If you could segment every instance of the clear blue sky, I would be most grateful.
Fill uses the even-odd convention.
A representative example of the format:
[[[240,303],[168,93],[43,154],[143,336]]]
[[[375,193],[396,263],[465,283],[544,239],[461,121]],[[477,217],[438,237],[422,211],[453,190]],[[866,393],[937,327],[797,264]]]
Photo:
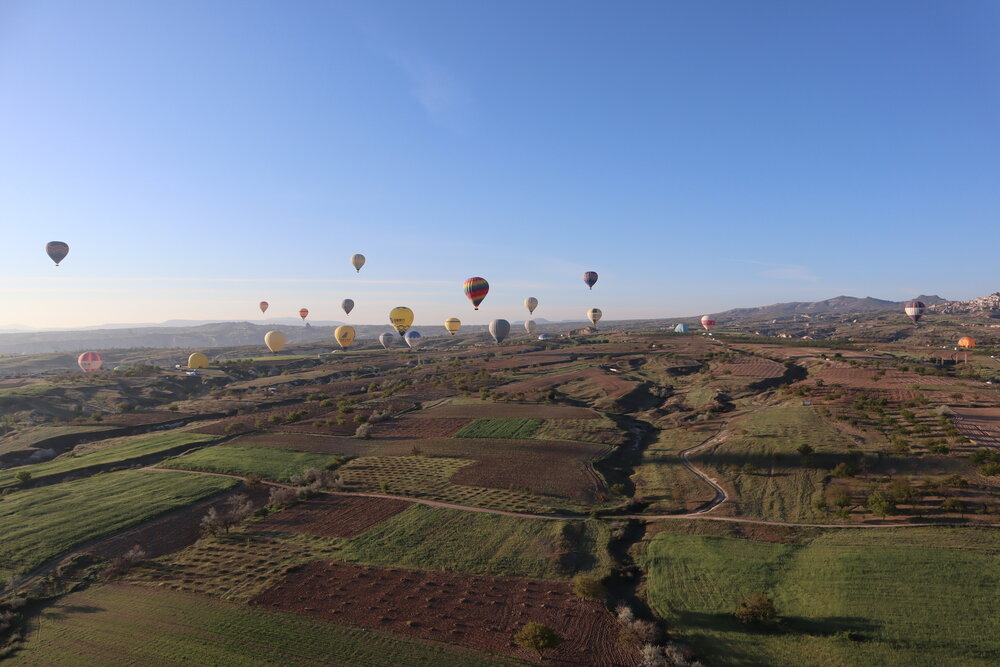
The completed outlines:
[[[4,0],[0,4],[0,218],[1,324],[67,326],[189,318],[258,319],[258,300],[271,301],[270,315],[289,315],[307,305],[317,319],[335,319],[344,296],[359,302],[351,321],[381,323],[392,305],[410,305],[425,328],[453,315],[471,323],[524,318],[523,297],[539,297],[538,318],[579,318],[594,305],[609,319],[675,316],[790,300],[812,300],[844,294],[902,299],[924,292],[965,299],[1000,289],[997,260],[1000,232],[1000,4],[994,2],[464,2],[179,2]],[[477,314],[461,294],[462,281],[473,274],[488,278],[493,289]],[[70,242],[71,254],[58,270],[42,253],[49,239]],[[369,257],[359,277],[347,261],[357,251]],[[602,275],[591,293],[580,278],[588,268]]]

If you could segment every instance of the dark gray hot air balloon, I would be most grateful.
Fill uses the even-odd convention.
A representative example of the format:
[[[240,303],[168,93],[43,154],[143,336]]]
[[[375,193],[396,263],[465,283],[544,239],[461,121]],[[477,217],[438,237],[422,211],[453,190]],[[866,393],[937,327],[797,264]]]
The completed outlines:
[[[494,319],[489,325],[489,332],[494,339],[498,344],[507,338],[510,332],[510,323],[504,319]]]

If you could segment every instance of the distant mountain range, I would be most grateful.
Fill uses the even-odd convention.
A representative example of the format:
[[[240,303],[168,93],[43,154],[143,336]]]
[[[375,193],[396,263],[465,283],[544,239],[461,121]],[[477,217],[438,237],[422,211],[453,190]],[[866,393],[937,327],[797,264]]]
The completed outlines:
[[[848,315],[858,313],[868,313],[903,309],[904,302],[899,302],[868,297],[862,298],[846,296],[839,296],[829,299],[812,302],[788,302],[750,308],[738,308],[716,314],[717,319],[734,319],[777,318],[798,315],[806,315],[811,316],[824,314],[833,315]],[[949,303],[946,299],[936,295],[922,295],[914,298],[928,306]]]

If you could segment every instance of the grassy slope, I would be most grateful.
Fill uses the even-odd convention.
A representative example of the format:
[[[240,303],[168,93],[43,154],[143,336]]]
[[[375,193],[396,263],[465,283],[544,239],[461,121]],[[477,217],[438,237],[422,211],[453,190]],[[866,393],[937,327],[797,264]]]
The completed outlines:
[[[603,576],[609,567],[606,547],[609,537],[608,526],[602,522],[543,521],[417,506],[384,521],[343,545],[336,557],[342,560],[394,567],[402,567],[515,577],[558,579],[574,573],[560,568],[555,556],[564,526],[570,522],[581,532],[573,544],[579,571],[594,570]]]
[[[236,483],[226,478],[146,471],[124,471],[95,476],[82,480],[21,491],[5,496],[0,505],[0,575],[29,570],[79,544],[135,524],[145,519],[174,508],[190,504],[199,499],[231,487]]]
[[[15,484],[15,474],[22,470],[30,472],[34,480],[74,470],[129,460],[187,445],[191,445],[213,440],[216,436],[188,433],[165,433],[135,440],[122,445],[111,447],[80,456],[69,456],[47,462],[0,471],[0,487]]]
[[[801,456],[795,451],[801,444],[808,444],[815,449],[817,458],[832,452],[845,453],[852,442],[848,437],[827,424],[816,412],[814,407],[798,406],[785,406],[763,410],[735,423],[733,427],[737,432],[709,450],[694,457],[693,461],[719,478],[724,487],[731,490],[733,503],[724,507],[736,509],[741,516],[790,521],[822,519],[822,515],[812,505],[814,499],[822,494],[825,471],[802,465]],[[742,471],[746,463],[756,468],[754,472]]]
[[[292,476],[300,474],[307,468],[323,469],[336,459],[336,455],[269,448],[239,447],[212,447],[171,459],[163,463],[162,467],[196,471],[213,472],[243,476],[253,473],[265,479],[283,482],[289,481]]]
[[[10,661],[10,665],[105,665],[112,664],[185,665],[202,664],[225,665],[329,664],[360,667],[407,664],[444,664],[479,665],[520,664],[510,660],[454,647],[411,641],[372,631],[340,626],[295,614],[258,610],[197,595],[113,585],[106,585],[70,595],[45,613],[24,647]]]
[[[1000,590],[1000,531],[961,529],[908,529],[868,531],[829,531],[801,544],[779,544],[722,537],[660,533],[648,545],[642,562],[648,573],[648,597],[655,610],[713,665],[987,665],[1000,651],[1000,612],[997,601]],[[760,589],[772,595],[782,620],[780,631],[750,631],[731,617],[740,598]],[[863,641],[854,641],[834,636],[842,632],[858,633]]]
[[[92,432],[116,428],[98,424],[88,424],[86,425],[44,426],[32,429],[22,433],[16,433],[0,441],[0,454],[29,449],[41,441],[52,437],[75,434],[83,435]]]
[[[715,497],[715,492],[712,488],[684,466],[678,454],[683,450],[698,445],[713,435],[714,431],[696,431],[688,429],[673,428],[659,431],[656,435],[656,441],[649,444],[643,453],[641,463],[636,467],[632,479],[636,487],[636,495],[650,502],[649,512],[671,512],[693,509]]]

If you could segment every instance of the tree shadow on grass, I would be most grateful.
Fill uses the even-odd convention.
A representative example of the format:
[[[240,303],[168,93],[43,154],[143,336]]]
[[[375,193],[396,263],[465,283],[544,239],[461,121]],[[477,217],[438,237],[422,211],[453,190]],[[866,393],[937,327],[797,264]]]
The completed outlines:
[[[68,604],[64,605],[55,605],[47,609],[40,614],[41,618],[48,620],[62,620],[77,614],[90,614],[105,611],[107,610],[101,607],[90,605],[73,605]]]

